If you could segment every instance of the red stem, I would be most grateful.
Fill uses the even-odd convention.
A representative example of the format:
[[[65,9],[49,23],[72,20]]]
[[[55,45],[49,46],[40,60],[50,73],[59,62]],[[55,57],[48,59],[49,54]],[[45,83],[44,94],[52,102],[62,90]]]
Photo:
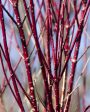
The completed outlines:
[[[60,10],[62,5],[60,4],[62,4],[62,0],[60,0],[59,5],[59,9],[57,23],[56,22],[57,26],[56,37],[56,47],[55,51],[56,49],[55,54],[55,68],[54,66],[55,78],[54,82],[55,86],[54,88],[55,90],[55,98],[56,104],[55,111],[58,112],[60,111],[60,107],[59,98],[59,81],[57,76],[57,72],[58,68],[57,70],[58,66],[57,67],[58,63],[57,60],[58,60],[57,56],[58,52],[58,44],[59,30],[59,26],[61,13]]]
[[[4,22],[3,13],[1,0],[0,1],[0,17],[2,30],[3,38],[4,47],[6,55],[7,62],[7,66],[8,65],[11,76],[12,76],[13,73],[13,75],[12,80],[14,88],[17,98],[18,103],[20,108],[22,112],[24,112],[24,109],[21,99],[18,89],[14,75],[16,74],[14,73],[10,62],[10,57],[9,56],[7,43],[6,36],[6,32]]]
[[[33,0],[30,0],[30,7],[31,11],[32,23],[32,29],[35,41],[35,43],[38,53],[38,57],[40,62],[42,73],[45,86],[45,91],[46,89],[45,93],[46,92],[47,101],[48,103],[48,107],[50,112],[54,112],[52,104],[52,100],[50,95],[48,83],[46,75],[46,72],[44,66],[42,58],[43,59],[44,59],[40,46],[39,42],[38,41],[38,37],[36,27],[35,17],[34,12],[34,5]]]
[[[3,62],[1,54],[1,51],[0,53],[0,58],[3,71],[5,78],[10,89],[14,97],[18,104],[19,105],[17,98],[10,84],[6,74]]]
[[[23,0],[24,6],[26,13],[29,23],[29,24],[32,29],[32,26],[29,13],[26,2],[27,1]]]
[[[71,69],[69,82],[68,89],[67,95],[68,94],[70,94],[72,92],[74,79],[75,75],[76,65],[77,65],[77,61],[76,61],[78,57],[79,49],[80,45],[81,37],[84,27],[84,19],[87,11],[89,7],[90,3],[88,3],[86,8],[84,9],[86,10],[82,10],[81,15],[82,13],[79,24],[79,28],[80,32],[79,31],[80,34],[75,44],[75,47],[73,59],[75,61],[72,61]],[[68,112],[69,110],[71,99],[71,95],[67,96],[67,99],[66,104],[64,110],[64,112]]]
[[[32,101],[29,96],[26,92],[22,86],[16,75],[15,75],[15,78],[26,97],[26,96],[30,103],[32,104]],[[7,80],[7,76],[6,76],[6,73],[4,74],[7,81],[7,82],[8,85],[10,85],[9,82],[12,79],[13,75]],[[3,55],[6,61],[6,57],[4,51],[0,43],[0,47],[3,54]],[[4,68],[3,68],[3,71],[4,71]],[[1,60],[3,62],[3,60]],[[11,91],[13,91],[11,90]],[[3,64],[3,63],[2,63]],[[3,66],[3,65],[2,65]],[[11,88],[12,89],[12,88]]]
[[[38,112],[36,101],[34,92],[34,88],[32,78],[31,70],[30,69],[30,65],[28,53],[26,44],[25,37],[22,24],[21,22],[20,15],[18,9],[18,1],[17,3],[13,5],[14,12],[16,16],[17,23],[19,26],[19,33],[21,38],[23,53],[25,63],[26,69],[28,80],[29,87],[30,93],[30,95],[32,99],[32,104],[33,112]]]

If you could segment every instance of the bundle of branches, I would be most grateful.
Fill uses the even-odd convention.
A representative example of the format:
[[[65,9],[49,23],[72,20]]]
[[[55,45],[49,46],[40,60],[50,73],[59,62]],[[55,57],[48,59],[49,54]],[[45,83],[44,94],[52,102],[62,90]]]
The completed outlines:
[[[81,41],[83,37],[82,34],[86,37],[88,36],[86,29],[87,29],[89,14],[90,4],[90,0],[29,0],[0,0],[0,61],[1,65],[0,67],[0,71],[2,75],[0,76],[1,80],[0,94],[1,101],[3,106],[6,111],[11,112],[15,111],[16,112],[20,111],[23,112],[70,112],[80,112],[81,109],[84,112],[85,112],[89,109],[89,105],[87,108],[85,103],[86,85],[86,75],[83,75],[83,73],[86,74],[86,67],[90,58],[87,59],[86,53],[90,46],[87,47],[86,40],[83,42],[84,48],[82,55],[79,56],[79,51],[81,47]],[[82,58],[85,64],[83,69],[76,75],[76,70],[77,72],[76,66],[79,65],[79,62]],[[82,98],[80,98],[80,93],[78,83],[83,76],[82,93]],[[7,97],[4,96],[9,96],[10,104],[6,103]],[[75,76],[78,76],[78,81],[75,81]],[[10,94],[6,92],[8,87]],[[80,99],[82,99],[82,103],[80,103]],[[74,99],[76,102],[71,101]],[[13,98],[11,98],[11,93]],[[75,82],[75,86],[74,83]]]

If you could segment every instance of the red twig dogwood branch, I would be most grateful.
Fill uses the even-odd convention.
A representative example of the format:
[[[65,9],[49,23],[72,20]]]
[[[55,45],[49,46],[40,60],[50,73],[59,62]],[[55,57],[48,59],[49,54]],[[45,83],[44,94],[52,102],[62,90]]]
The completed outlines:
[[[79,31],[77,41],[76,39],[75,47],[74,54],[71,67],[70,76],[69,83],[68,88],[69,86],[68,91],[67,93],[70,94],[72,90],[73,86],[73,81],[74,83],[73,79],[74,81],[75,72],[77,61],[76,61],[78,57],[79,49],[80,45],[81,37],[83,31],[84,25],[84,18],[89,7],[90,3],[90,1],[89,1],[86,6],[86,8],[85,6],[83,10],[82,8],[81,15],[82,18],[80,18],[79,24],[78,28],[79,26]],[[68,112],[70,106],[68,105],[70,105],[71,95],[67,98],[67,99],[65,107],[64,112]]]
[[[30,65],[29,58],[28,54],[27,49],[25,38],[24,31],[23,30],[23,26],[21,21],[20,16],[18,9],[18,1],[12,1],[13,8],[16,16],[17,23],[19,27],[19,33],[21,38],[23,53],[23,55],[25,63],[26,69],[28,80],[29,87],[30,93],[30,95],[32,99],[32,107],[34,112],[38,112],[36,101],[34,92],[34,88],[31,74]],[[29,17],[28,18],[30,21]],[[28,15],[28,12],[27,13]]]
[[[4,75],[4,80],[2,85],[6,85],[3,90],[3,95],[7,87],[9,87],[14,98],[21,112],[27,112],[26,105],[28,105],[28,108],[32,110],[32,112],[73,112],[71,102],[71,98],[74,91],[74,83],[76,76],[77,69],[76,68],[80,61],[83,61],[83,56],[86,55],[87,50],[90,48],[86,46],[87,49],[83,51],[84,53],[79,57],[82,40],[83,36],[82,36],[85,29],[85,25],[88,23],[90,3],[90,0],[52,0],[0,0],[0,56],[0,60],[3,73],[0,73]],[[23,79],[19,79],[20,74],[18,71],[19,69],[22,73],[25,78],[26,83],[29,93],[28,93],[21,82],[22,81],[24,83]],[[15,46],[15,55],[19,55],[13,67],[12,55],[14,55],[14,51],[13,50]],[[86,109],[84,103],[83,110],[84,112],[88,110],[89,106]],[[22,69],[23,63],[25,68],[21,71],[20,65]],[[7,72],[9,69],[10,76],[8,76]],[[21,97],[22,93],[24,94],[25,98]],[[87,87],[85,83],[84,87],[83,89]],[[7,22],[9,18],[11,21]],[[86,45],[86,41],[84,43],[83,45]],[[79,105],[78,109],[81,106]],[[0,78],[2,79],[2,75]],[[82,99],[80,96],[80,100]],[[10,7],[12,10],[11,12]],[[19,87],[21,90],[20,92]],[[79,99],[79,94],[78,97]],[[24,102],[25,99],[25,104]]]
[[[4,45],[6,56],[8,67],[9,67],[10,75],[13,75],[12,82],[13,80],[13,84],[17,98],[17,100],[22,111],[23,112],[24,112],[24,108],[22,104],[22,103],[18,89],[15,78],[13,74],[16,74],[12,71],[14,70],[12,69],[9,56],[7,43],[6,38],[6,33],[5,29],[4,20],[3,13],[1,0],[0,1],[0,18],[2,30],[3,38]]]

